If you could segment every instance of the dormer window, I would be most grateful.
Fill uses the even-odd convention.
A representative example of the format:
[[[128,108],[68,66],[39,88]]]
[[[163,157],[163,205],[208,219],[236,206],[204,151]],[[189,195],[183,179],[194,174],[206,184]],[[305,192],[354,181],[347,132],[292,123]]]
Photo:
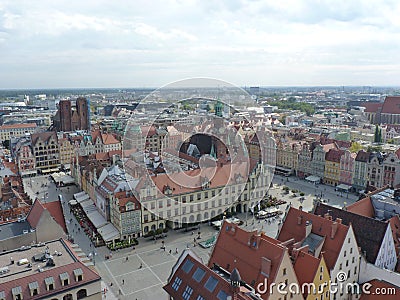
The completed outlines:
[[[50,291],[55,289],[55,282],[53,277],[47,277],[46,279],[45,277],[45,282],[47,291]]]
[[[29,285],[30,295],[33,296],[38,295],[39,291],[39,286],[37,281],[36,281],[29,283]]]
[[[21,300],[23,299],[22,290],[21,286],[17,286],[17,287],[12,288],[12,292],[13,300]]]
[[[76,269],[72,272],[74,272],[75,280],[77,282],[82,281],[83,279],[83,272],[81,268],[77,268],[79,269]]]
[[[69,279],[69,274],[67,272],[63,272],[65,273],[61,273],[60,276],[59,274],[62,286],[66,286],[69,285],[70,280]]]

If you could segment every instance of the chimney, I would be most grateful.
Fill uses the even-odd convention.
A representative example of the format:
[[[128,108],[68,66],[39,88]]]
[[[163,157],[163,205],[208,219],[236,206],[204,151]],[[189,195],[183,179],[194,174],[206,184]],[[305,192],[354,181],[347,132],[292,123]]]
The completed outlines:
[[[338,224],[342,224],[342,219],[340,218],[336,218],[336,221]]]
[[[334,238],[338,228],[338,224],[337,222],[333,222],[331,229],[331,239],[332,239]]]
[[[331,220],[332,222],[332,216],[328,213],[330,212],[328,212],[324,214],[324,218],[328,220]]]
[[[306,227],[305,225],[306,233],[306,237],[311,233],[312,229],[312,221],[306,221]]]
[[[298,219],[297,224],[300,225],[302,224],[302,221],[303,217],[302,216],[298,216]]]

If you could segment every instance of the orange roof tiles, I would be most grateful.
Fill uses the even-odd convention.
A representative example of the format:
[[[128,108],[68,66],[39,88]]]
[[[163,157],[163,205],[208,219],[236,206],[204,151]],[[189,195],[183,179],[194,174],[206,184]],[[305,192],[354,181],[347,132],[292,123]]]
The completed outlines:
[[[360,200],[350,205],[346,206],[347,211],[364,216],[372,218],[375,217],[375,211],[371,200],[369,196],[365,198]]]
[[[27,220],[31,226],[32,228],[36,228],[42,214],[45,209],[45,208],[42,204],[39,199],[37,199],[32,206],[27,218]]]
[[[395,246],[397,255],[399,258],[400,252],[400,217],[397,215],[389,219],[389,221],[391,228]],[[399,266],[400,268],[400,263]]]
[[[244,282],[251,284],[255,282],[255,286],[259,283],[264,281],[265,275],[262,274],[260,267],[266,257],[270,262],[269,266],[262,271],[267,274],[269,283],[274,282],[276,276],[287,248],[283,246],[277,241],[262,234],[259,235],[255,232],[248,232],[231,223],[224,222],[215,245],[209,261],[208,266],[212,267],[214,263],[219,265],[229,271],[234,268],[238,269]]]
[[[381,280],[375,279],[368,282],[371,286],[368,290],[371,294],[362,293],[361,298],[360,296],[359,300],[398,300],[399,298],[400,292],[400,288],[387,282]],[[392,291],[388,289],[395,289],[394,293],[392,294],[388,294],[382,295],[381,293],[377,293],[377,288],[379,288],[383,293],[383,291],[387,292]]]
[[[292,207],[290,207],[282,227],[278,235],[278,240],[284,242],[294,238],[295,242],[302,242],[306,237],[306,221],[311,221],[312,225],[311,233],[312,233],[325,238],[323,242],[322,249],[327,266],[332,270],[335,265],[349,228],[350,227],[316,215],[308,213]],[[334,227],[336,227],[336,231],[332,239],[331,235]]]
[[[68,233],[63,212],[63,209],[60,201],[55,201],[51,202],[48,202],[42,205],[50,212],[51,215],[56,221],[63,229],[65,233]]]
[[[27,128],[35,128],[37,127],[36,123],[24,123],[20,124],[9,124],[0,126],[0,130],[5,129],[10,129]]]
[[[160,191],[164,190],[165,186],[169,186],[173,192],[173,194],[180,194],[195,191],[201,189],[201,184],[200,182],[201,178],[207,177],[210,182],[209,188],[222,187],[234,183],[234,177],[237,175],[241,175],[245,180],[248,177],[250,165],[245,162],[234,164],[226,164],[222,166],[218,166],[215,171],[214,167],[208,168],[198,169],[181,172],[178,173],[162,174],[152,177],[153,181]]]
[[[67,228],[66,226],[62,208],[60,202],[58,201],[53,202],[49,202],[43,205],[39,199],[37,199],[32,206],[31,209],[28,214],[27,219],[32,228],[36,228],[44,210],[48,210],[50,214],[66,233],[67,233]]]
[[[303,251],[299,251],[294,261],[294,269],[298,280],[301,287],[305,283],[310,283],[314,282],[314,279],[319,267],[320,262],[320,258],[317,258]],[[307,290],[306,288],[303,295],[307,297]]]
[[[102,139],[104,145],[117,144],[120,142],[111,134],[103,134],[101,135]]]

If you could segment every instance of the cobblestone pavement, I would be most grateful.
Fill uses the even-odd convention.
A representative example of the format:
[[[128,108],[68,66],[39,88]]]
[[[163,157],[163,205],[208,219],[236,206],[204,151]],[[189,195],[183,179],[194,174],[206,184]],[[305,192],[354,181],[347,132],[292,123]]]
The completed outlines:
[[[92,256],[96,267],[103,279],[102,288],[107,287],[108,292],[102,297],[108,299],[167,299],[167,295],[162,288],[171,272],[172,267],[176,262],[182,250],[189,246],[207,264],[212,248],[205,249],[193,244],[194,235],[190,232],[176,232],[171,229],[164,241],[166,250],[161,249],[162,241],[155,241],[143,238],[139,238],[139,245],[134,249],[130,248],[112,252],[112,258],[106,260],[105,256],[111,254],[106,247],[94,248],[91,242],[82,230],[78,229],[79,225],[69,210],[68,201],[73,198],[73,194],[79,191],[76,186],[57,188],[54,183],[45,176],[40,176],[30,179],[25,179],[28,193],[34,197],[38,196],[44,197],[44,201],[58,201],[58,195],[62,194],[64,212],[69,232],[81,249]],[[289,203],[295,207],[303,206],[304,210],[311,210],[316,194],[321,195],[323,199],[333,205],[341,206],[355,202],[358,196],[342,194],[335,192],[333,187],[321,185],[316,186],[303,180],[283,177],[275,176],[273,181],[274,185],[268,193],[288,202],[279,208],[284,211]],[[276,237],[279,223],[282,217],[268,221],[255,219],[251,213],[242,213],[237,216],[244,221],[242,227],[248,230],[261,230],[271,237]],[[203,223],[200,228],[202,240],[206,239],[218,234],[217,230]],[[284,184],[291,189],[296,189],[305,193],[305,200],[300,202],[298,197],[292,197],[292,193],[284,194],[282,188]]]

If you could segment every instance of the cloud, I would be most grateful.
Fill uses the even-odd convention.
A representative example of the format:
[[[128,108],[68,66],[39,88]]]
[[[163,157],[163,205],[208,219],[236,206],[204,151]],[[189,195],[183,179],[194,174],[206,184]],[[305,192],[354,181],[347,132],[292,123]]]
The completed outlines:
[[[375,84],[397,84],[396,67],[400,58],[400,18],[400,2],[393,0],[386,1],[302,0],[274,1],[254,0],[197,1],[193,0],[139,1],[52,1],[48,0],[23,2],[3,0],[0,4],[0,88],[35,87],[38,83],[53,87],[146,85],[155,86],[183,77],[192,76],[218,77],[240,84],[282,85],[306,82],[311,85],[334,83],[340,84],[371,83],[371,73],[375,72]],[[41,81],[34,79],[40,73]],[[76,76],[80,72],[89,76]]]

